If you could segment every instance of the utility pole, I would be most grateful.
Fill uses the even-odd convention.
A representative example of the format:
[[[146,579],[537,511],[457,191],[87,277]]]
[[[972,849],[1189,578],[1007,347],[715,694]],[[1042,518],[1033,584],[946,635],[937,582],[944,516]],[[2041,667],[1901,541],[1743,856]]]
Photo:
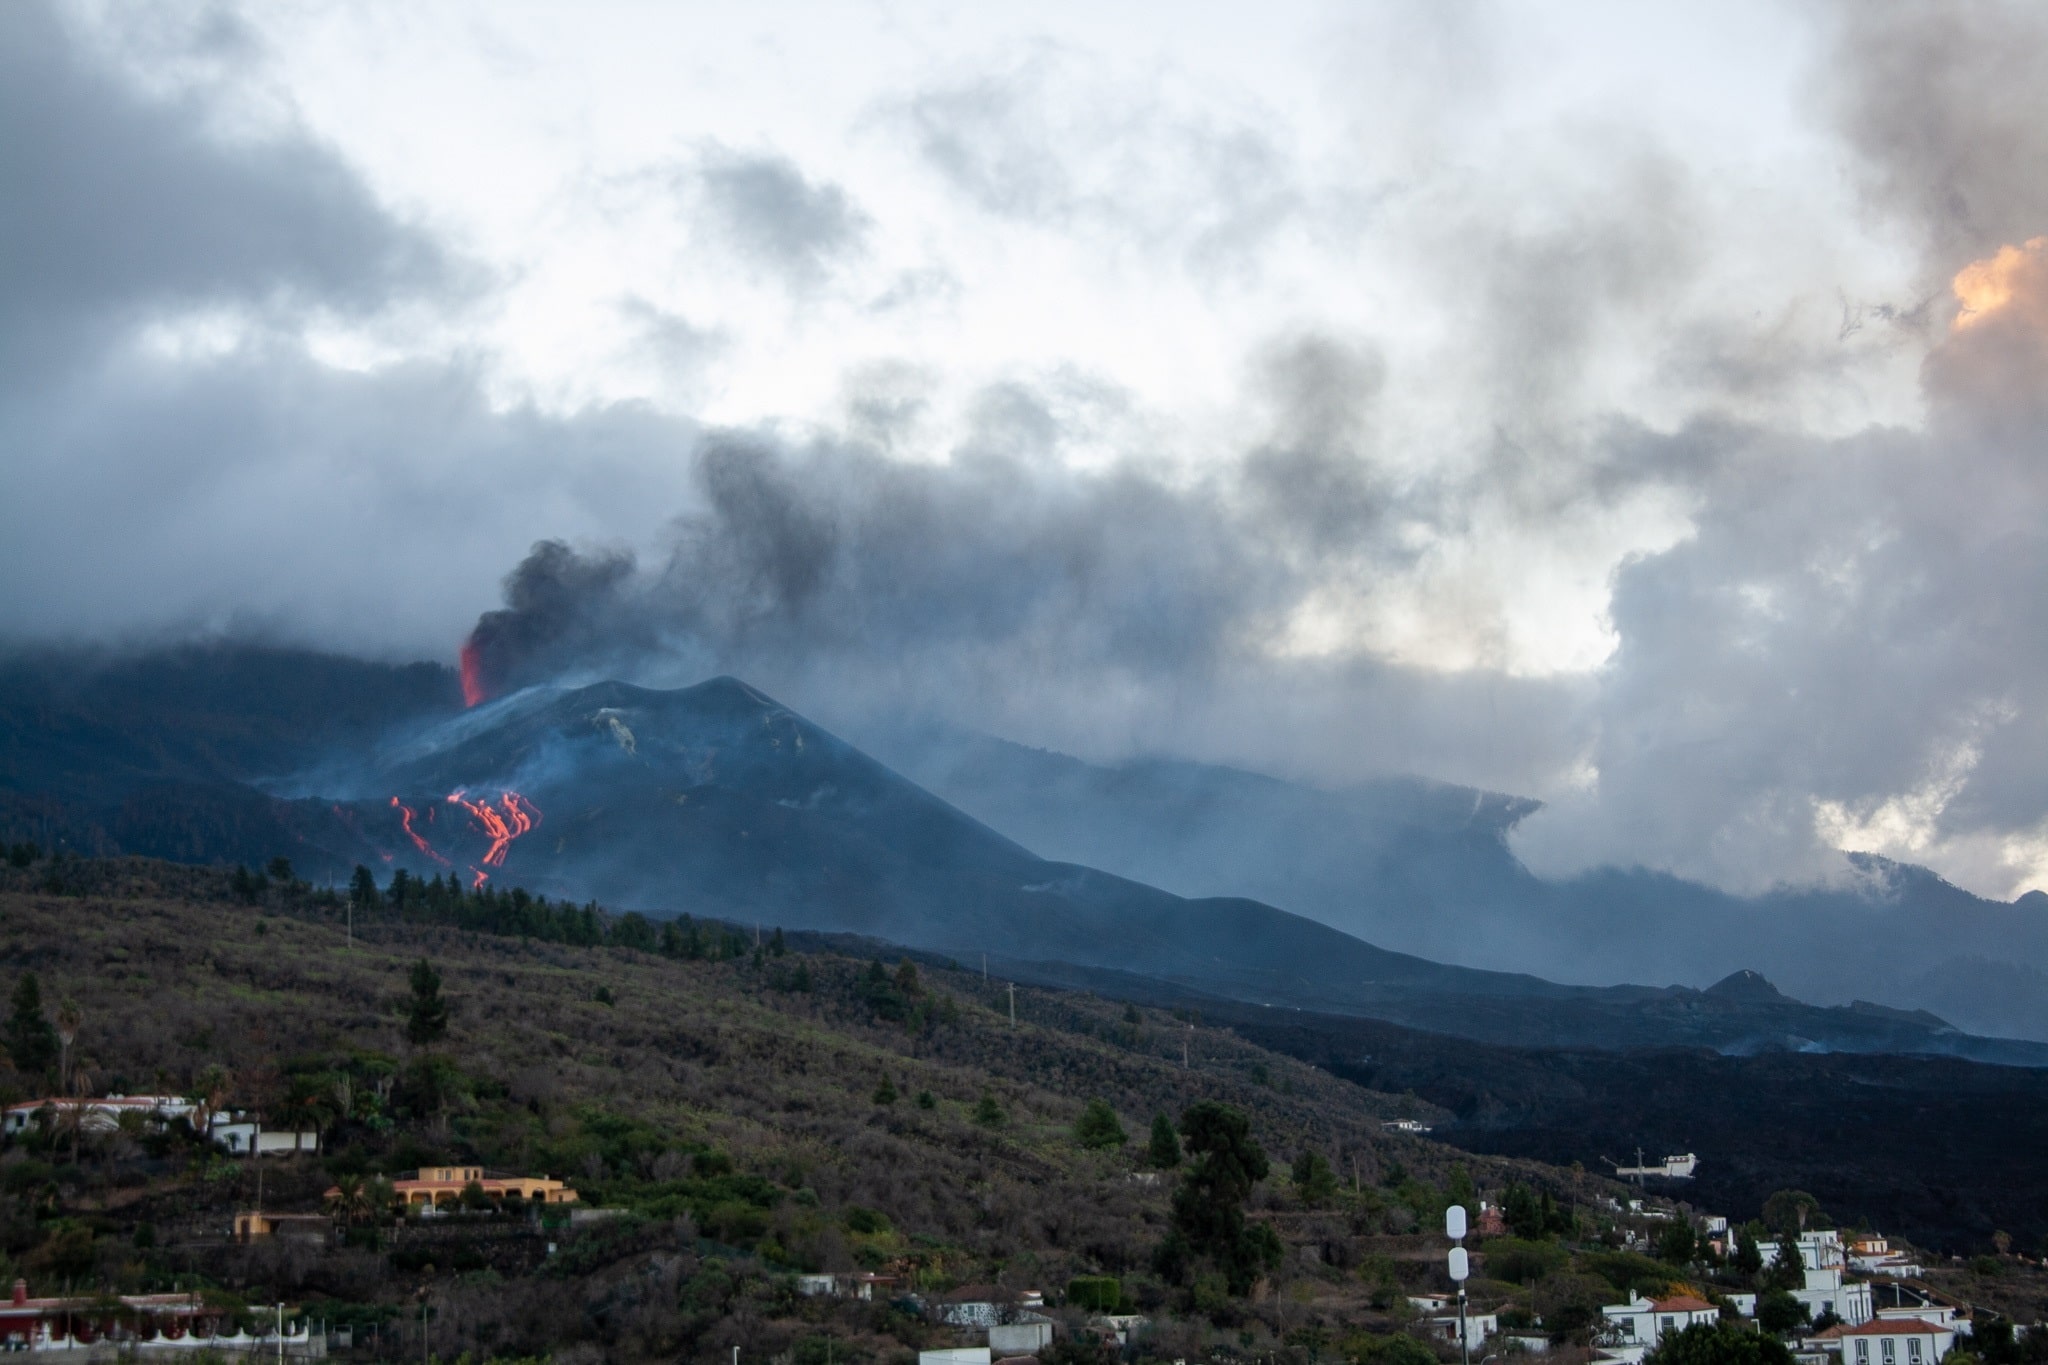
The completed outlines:
[[[1187,1026],[1187,1032],[1183,1038],[1183,1066],[1184,1070],[1190,1069],[1190,1044],[1194,1028],[1191,1021]]]
[[[1010,1022],[1014,1028],[1016,1024],[1015,993],[1015,983],[1009,983],[1008,986]]]
[[[988,978],[987,955],[984,951],[981,955],[981,973],[986,984]]]

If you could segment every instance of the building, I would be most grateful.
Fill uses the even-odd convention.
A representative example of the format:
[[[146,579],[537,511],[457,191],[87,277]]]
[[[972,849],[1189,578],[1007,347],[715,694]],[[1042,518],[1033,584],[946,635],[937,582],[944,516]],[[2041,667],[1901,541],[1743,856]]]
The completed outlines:
[[[1098,1315],[1089,1319],[1089,1326],[1106,1332],[1114,1338],[1120,1347],[1128,1347],[1135,1336],[1142,1334],[1151,1325],[1149,1318],[1141,1315],[1123,1314]]]
[[[208,1136],[218,1145],[237,1155],[277,1155],[301,1152],[318,1153],[320,1136],[315,1131],[266,1129],[258,1118],[238,1112],[233,1114],[214,1114],[208,1124]]]
[[[1690,1295],[1678,1295],[1654,1301],[1645,1300],[1632,1293],[1628,1303],[1603,1307],[1602,1311],[1608,1326],[1607,1336],[1614,1346],[1647,1352],[1665,1337],[1695,1325],[1712,1324],[1719,1320],[1719,1308]]]
[[[189,1293],[121,1296],[114,1300],[99,1296],[30,1298],[25,1280],[15,1280],[10,1301],[0,1304],[0,1349],[32,1351],[79,1348],[106,1341],[199,1346],[210,1344],[219,1324],[219,1311],[207,1307],[197,1296]]]
[[[1902,1249],[1890,1248],[1887,1239],[1881,1236],[1869,1235],[1854,1239],[1848,1246],[1849,1263],[1853,1269],[1863,1274],[1893,1278],[1916,1278],[1924,1274],[1924,1268]]]
[[[1464,1319],[1465,1347],[1476,1353],[1484,1343],[1498,1333],[1498,1316],[1493,1313],[1477,1313],[1468,1311]],[[1456,1313],[1429,1317],[1422,1320],[1420,1326],[1426,1338],[1442,1342],[1451,1347],[1459,1346],[1460,1318]]]
[[[1411,1118],[1382,1121],[1383,1130],[1412,1134],[1427,1134],[1434,1130],[1432,1126]]]
[[[1054,1322],[1042,1314],[1027,1313],[1020,1316],[1020,1321],[995,1325],[988,1329],[988,1342],[992,1355],[999,1359],[1034,1355],[1051,1344],[1054,1333]]]
[[[1840,1349],[1842,1365],[1937,1365],[1953,1347],[1957,1335],[1953,1327],[1916,1318],[1880,1318],[1855,1326],[1837,1326],[1814,1338],[1827,1349]]]
[[[1824,1313],[1833,1313],[1843,1324],[1853,1327],[1869,1322],[1873,1316],[1871,1287],[1868,1283],[1846,1282],[1843,1276],[1848,1267],[1848,1251],[1835,1230],[1820,1230],[1801,1233],[1795,1245],[1803,1270],[1803,1286],[1791,1291],[1816,1321]],[[1758,1247],[1766,1266],[1774,1265],[1779,1255],[1779,1242],[1761,1242]]]
[[[11,1136],[19,1135],[38,1122],[53,1126],[68,1118],[73,1111],[83,1111],[81,1126],[87,1132],[106,1133],[118,1129],[122,1115],[135,1114],[155,1122],[166,1123],[178,1118],[192,1119],[200,1107],[196,1102],[178,1096],[162,1095],[123,1096],[112,1095],[103,1097],[72,1098],[46,1097],[9,1105],[0,1119],[0,1130]]]
[[[920,1365],[991,1365],[991,1350],[986,1346],[969,1348],[951,1348],[920,1351],[918,1359]]]
[[[939,1322],[954,1326],[985,1329],[1002,1324],[1026,1320],[1027,1311],[1043,1307],[1042,1295],[1036,1291],[1017,1291],[994,1285],[981,1284],[961,1286],[943,1295],[934,1313]]]
[[[434,1207],[458,1203],[465,1189],[475,1184],[484,1195],[498,1201],[540,1204],[560,1204],[578,1201],[578,1193],[564,1182],[546,1177],[522,1177],[488,1173],[482,1166],[439,1166],[418,1169],[412,1178],[392,1181],[393,1196],[402,1205]],[[338,1187],[327,1192],[330,1198],[338,1196]]]
[[[0,1130],[13,1137],[37,1124],[53,1128],[67,1122],[77,1112],[82,1131],[99,1135],[119,1130],[124,1116],[134,1115],[155,1126],[182,1120],[205,1131],[210,1140],[237,1155],[265,1155],[318,1150],[317,1131],[266,1130],[259,1119],[242,1112],[209,1111],[200,1102],[173,1095],[110,1096],[78,1098],[45,1097],[8,1106],[0,1117]]]
[[[879,1297],[886,1299],[898,1283],[897,1277],[866,1272],[848,1273],[803,1274],[796,1277],[796,1292],[807,1297],[832,1297],[871,1301]]]
[[[266,1238],[279,1237],[292,1240],[325,1242],[331,1239],[334,1229],[334,1219],[326,1213],[272,1213],[257,1210],[236,1213],[232,1233],[235,1241],[243,1243]]]

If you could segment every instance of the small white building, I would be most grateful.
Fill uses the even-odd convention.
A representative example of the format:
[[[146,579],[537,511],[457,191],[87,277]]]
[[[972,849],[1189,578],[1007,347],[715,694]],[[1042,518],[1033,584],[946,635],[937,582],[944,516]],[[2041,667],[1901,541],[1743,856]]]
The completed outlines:
[[[1831,1328],[1816,1339],[1825,1346],[1831,1341],[1840,1349],[1842,1365],[1937,1365],[1954,1346],[1956,1335],[1954,1328],[1916,1318],[1881,1318],[1860,1325]]]
[[[299,1152],[318,1152],[318,1133],[311,1131],[266,1129],[260,1119],[237,1113],[214,1115],[207,1128],[209,1139],[236,1155],[275,1155]]]
[[[0,1118],[0,1130],[11,1136],[22,1134],[39,1120],[52,1126],[69,1117],[73,1111],[82,1111],[81,1127],[88,1132],[109,1133],[118,1128],[123,1114],[137,1114],[158,1123],[167,1123],[177,1118],[191,1119],[200,1107],[195,1101],[172,1095],[110,1095],[102,1097],[72,1098],[49,1097],[27,1101],[8,1106]]]
[[[1924,1274],[1924,1268],[1904,1250],[1891,1248],[1886,1238],[1874,1234],[1854,1239],[1848,1246],[1849,1263],[1853,1269],[1863,1274],[1893,1278],[1916,1278]]]
[[[1054,1331],[1053,1321],[1039,1314],[1027,1314],[1025,1320],[992,1326],[988,1330],[988,1342],[991,1353],[998,1358],[1033,1355],[1052,1343]]]
[[[1639,1348],[1644,1351],[1654,1348],[1663,1338],[1693,1325],[1712,1324],[1720,1320],[1717,1306],[1688,1295],[1678,1295],[1655,1301],[1645,1300],[1633,1292],[1628,1303],[1603,1307],[1602,1313],[1607,1322],[1612,1345],[1619,1348]]]
[[[1804,1284],[1791,1291],[1815,1319],[1830,1311],[1846,1326],[1855,1327],[1871,1321],[1874,1316],[1870,1284],[1845,1281],[1844,1274],[1848,1267],[1848,1251],[1835,1230],[1819,1230],[1801,1234],[1794,1246],[1802,1264]],[[1780,1243],[1763,1241],[1758,1248],[1767,1267],[1776,1263]]]
[[[1483,1343],[1498,1333],[1498,1315],[1493,1313],[1475,1313],[1468,1311],[1464,1318],[1466,1348],[1476,1353]],[[1459,1344],[1460,1318],[1455,1313],[1443,1316],[1435,1316],[1424,1319],[1420,1325],[1426,1337],[1456,1348]]]
[[[795,1277],[795,1289],[801,1296],[847,1298],[863,1301],[873,1301],[879,1296],[886,1299],[898,1282],[896,1277],[866,1272],[800,1274]]]
[[[1097,1316],[1089,1319],[1089,1326],[1107,1330],[1115,1336],[1119,1346],[1128,1346],[1134,1337],[1144,1332],[1150,1325],[1149,1318],[1139,1315],[1112,1314]]]
[[[919,1356],[919,1365],[991,1365],[991,1352],[987,1346],[967,1348],[950,1348],[920,1351]]]

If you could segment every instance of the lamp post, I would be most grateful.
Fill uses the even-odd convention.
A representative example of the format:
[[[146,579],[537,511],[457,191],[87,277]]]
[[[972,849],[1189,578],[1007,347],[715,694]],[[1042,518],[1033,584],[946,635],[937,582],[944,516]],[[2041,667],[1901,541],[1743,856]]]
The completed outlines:
[[[1446,1209],[1445,1223],[1446,1235],[1455,1242],[1448,1255],[1448,1272],[1458,1289],[1458,1333],[1462,1365],[1470,1365],[1467,1319],[1467,1294],[1465,1285],[1470,1273],[1468,1253],[1461,1243],[1467,1232],[1467,1212],[1462,1205],[1452,1205]]]

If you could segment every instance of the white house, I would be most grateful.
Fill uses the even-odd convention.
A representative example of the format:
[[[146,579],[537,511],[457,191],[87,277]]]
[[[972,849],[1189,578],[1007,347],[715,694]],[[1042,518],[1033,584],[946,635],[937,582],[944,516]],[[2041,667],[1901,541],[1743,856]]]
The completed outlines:
[[[1050,1319],[1038,1314],[1027,1314],[1025,1320],[992,1326],[988,1330],[988,1342],[992,1355],[999,1358],[1033,1355],[1050,1345],[1053,1339],[1054,1325]]]
[[[88,1132],[110,1132],[115,1130],[124,1114],[137,1114],[159,1122],[167,1122],[180,1117],[190,1119],[199,1108],[197,1103],[179,1096],[161,1095],[112,1096],[71,1099],[50,1097],[9,1105],[0,1119],[0,1130],[11,1136],[24,1132],[44,1113],[52,1123],[75,1110],[83,1111],[81,1125]]]
[[[1873,1319],[1871,1288],[1867,1283],[1844,1282],[1844,1273],[1848,1265],[1847,1249],[1834,1229],[1802,1233],[1794,1245],[1802,1265],[1804,1284],[1790,1292],[1807,1307],[1811,1316],[1817,1319],[1825,1312],[1833,1312],[1846,1326],[1859,1326]],[[1766,1267],[1775,1263],[1779,1254],[1779,1242],[1761,1242],[1758,1246]]]
[[[1465,1347],[1476,1353],[1483,1343],[1498,1333],[1498,1315],[1493,1313],[1473,1313],[1468,1311],[1465,1317]],[[1459,1317],[1455,1313],[1445,1316],[1435,1316],[1424,1319],[1421,1325],[1427,1336],[1454,1347],[1459,1345]]]
[[[1650,1302],[1631,1292],[1630,1302],[1602,1308],[1614,1346],[1646,1350],[1655,1347],[1664,1337],[1694,1325],[1716,1323],[1719,1318],[1719,1309],[1713,1305],[1690,1295],[1678,1295]]]
[[[1916,1318],[1883,1318],[1868,1321],[1860,1325],[1831,1328],[1819,1337],[1823,1344],[1833,1341],[1841,1351],[1842,1365],[1936,1365],[1953,1347],[1956,1335],[1954,1328]]]
[[[950,1348],[920,1351],[919,1356],[919,1365],[991,1365],[991,1351],[985,1346],[969,1348]]]
[[[279,1130],[266,1129],[260,1120],[241,1113],[214,1115],[206,1130],[212,1141],[237,1155],[273,1155],[295,1152],[318,1152],[318,1133],[311,1131]]]
[[[1849,1261],[1852,1268],[1864,1274],[1897,1278],[1914,1278],[1924,1274],[1924,1268],[1904,1251],[1890,1248],[1885,1237],[1874,1235],[1865,1235],[1848,1244]]]
[[[242,1113],[208,1112],[200,1102],[175,1095],[111,1095],[102,1097],[70,1098],[48,1097],[10,1105],[0,1115],[0,1130],[9,1136],[21,1134],[38,1121],[55,1124],[73,1112],[80,1112],[82,1130],[91,1133],[109,1133],[118,1129],[124,1115],[138,1115],[153,1123],[166,1124],[179,1119],[204,1127],[209,1139],[239,1156],[318,1150],[318,1133],[309,1131],[266,1130],[258,1119]]]

